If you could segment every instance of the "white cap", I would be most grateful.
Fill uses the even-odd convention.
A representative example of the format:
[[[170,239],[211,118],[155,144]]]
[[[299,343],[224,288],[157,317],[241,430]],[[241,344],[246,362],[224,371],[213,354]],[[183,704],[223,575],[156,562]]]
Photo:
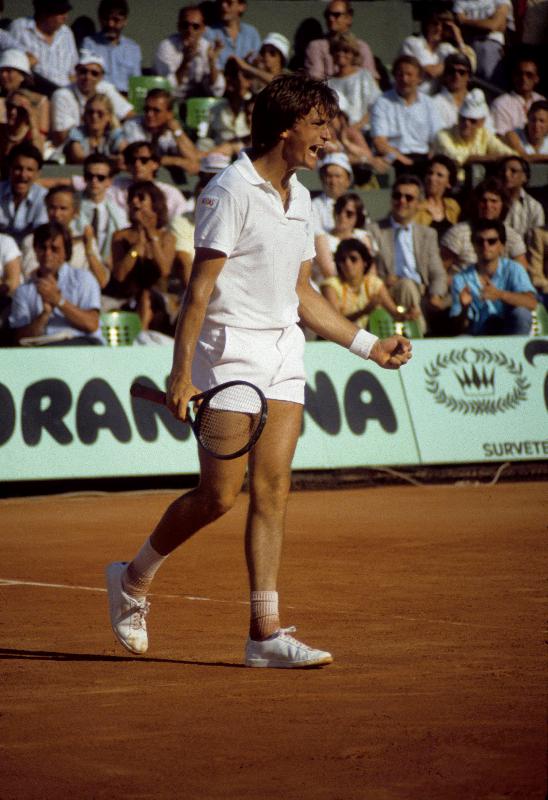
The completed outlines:
[[[326,155],[318,165],[318,169],[331,165],[336,165],[348,172],[351,177],[353,176],[353,170],[347,155],[343,152],[336,152]]]
[[[200,159],[200,172],[215,174],[221,171],[230,165],[231,161],[229,156],[220,152],[212,152]]]
[[[462,105],[459,112],[459,115],[466,118],[475,119],[483,119],[487,117],[489,112],[483,91],[477,88],[468,92]]]
[[[290,51],[290,41],[283,35],[276,32],[272,32],[267,34],[267,35],[261,44],[261,48],[266,45],[270,45],[278,50],[282,55],[287,63]]]
[[[87,49],[80,50],[79,58],[77,62],[77,66],[80,66],[92,64],[97,64],[104,70],[105,66],[103,58],[99,55]]]
[[[31,75],[30,63],[26,54],[22,51],[14,49],[7,49],[2,52],[0,56],[0,68],[10,68],[15,69],[27,75]]]

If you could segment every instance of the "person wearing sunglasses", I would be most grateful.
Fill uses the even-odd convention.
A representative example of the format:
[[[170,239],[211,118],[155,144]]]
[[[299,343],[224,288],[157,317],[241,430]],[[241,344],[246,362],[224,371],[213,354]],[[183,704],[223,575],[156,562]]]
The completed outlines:
[[[122,209],[127,213],[127,191],[137,181],[151,181],[163,192],[167,206],[168,221],[170,221],[193,210],[193,202],[186,199],[177,187],[164,181],[157,180],[156,176],[160,167],[161,157],[153,144],[144,140],[140,140],[127,145],[123,152],[124,166],[128,174],[122,173],[115,176],[107,192],[108,197],[112,199]]]
[[[85,106],[83,118],[83,124],[70,130],[65,149],[67,164],[82,164],[87,156],[93,153],[100,153],[110,157],[122,169],[124,162],[121,154],[126,145],[120,125],[114,111],[111,100],[107,95],[99,93],[89,98]]]
[[[499,220],[482,220],[473,225],[472,239],[476,260],[454,277],[452,284],[452,302],[450,316],[455,326],[455,332],[471,335],[528,335],[531,329],[532,313],[538,302],[537,294],[524,266],[503,255],[506,236],[504,224]]]
[[[465,43],[458,25],[453,14],[449,9],[441,10],[436,7],[426,12],[421,21],[421,33],[417,35],[411,35],[404,40],[400,49],[400,54],[406,54],[415,56],[421,65],[424,78],[420,86],[420,90],[432,94],[435,90],[444,70],[444,60],[449,54],[460,53],[469,59],[473,66],[477,63],[473,48]]]
[[[473,71],[470,59],[464,53],[452,53],[445,58],[440,90],[431,97],[443,124],[443,129],[448,129],[457,124],[459,112],[470,90],[470,83]],[[490,113],[488,109],[485,121],[485,127],[489,130],[494,130]]]
[[[112,161],[106,156],[98,153],[89,155],[84,161],[83,167],[85,187],[81,201],[77,222],[82,231],[88,224],[92,228],[102,262],[110,269],[111,265],[111,242],[113,234],[118,230],[126,227],[128,223],[127,214],[106,194],[112,182]]]
[[[173,88],[174,95],[181,101],[189,97],[221,97],[225,87],[223,72],[218,66],[217,58],[224,45],[219,40],[209,41],[204,38],[206,28],[202,9],[197,5],[183,7],[178,14],[178,31],[159,43],[154,58],[154,67],[156,74],[167,77]]]
[[[305,54],[305,70],[309,77],[320,80],[326,80],[335,74],[335,66],[330,48],[331,39],[336,35],[350,32],[353,21],[353,9],[349,0],[330,0],[325,10],[324,15],[327,31],[321,39],[314,39],[308,44]],[[376,67],[373,54],[370,47],[365,41],[358,39],[359,57],[358,65],[368,70],[375,80],[379,78]]]
[[[117,91],[113,85],[104,79],[104,63],[102,57],[89,51],[82,50],[80,54],[76,68],[76,81],[69,86],[58,90],[53,93],[51,100],[51,114],[52,120],[51,141],[57,147],[64,145],[71,129],[80,126],[84,121],[84,114],[86,103],[91,97],[99,93],[107,95],[111,101],[115,115],[118,121],[124,121],[134,115],[133,106]]]
[[[517,129],[523,128],[527,121],[527,114],[533,103],[546,99],[543,95],[535,91],[540,81],[539,69],[537,64],[530,56],[517,61],[512,70],[512,90],[499,95],[492,103],[492,111],[496,133],[512,147],[516,144],[516,136],[510,135]]]
[[[82,42],[82,48],[101,56],[104,64],[105,80],[114,85],[120,93],[127,95],[129,77],[142,75],[142,55],[140,45],[132,39],[127,37],[122,33],[127,24],[129,15],[129,7],[126,0],[101,0],[98,7],[97,14],[101,28],[97,33],[85,37]]]
[[[406,311],[417,308],[421,312],[417,319],[422,331],[429,333],[439,328],[441,317],[448,303],[447,292],[447,277],[441,260],[436,232],[433,228],[413,222],[423,195],[422,183],[415,174],[402,174],[395,181],[392,192],[391,205],[391,215],[371,225],[369,230],[378,247],[377,262],[378,274],[383,280],[397,306],[403,306]]]

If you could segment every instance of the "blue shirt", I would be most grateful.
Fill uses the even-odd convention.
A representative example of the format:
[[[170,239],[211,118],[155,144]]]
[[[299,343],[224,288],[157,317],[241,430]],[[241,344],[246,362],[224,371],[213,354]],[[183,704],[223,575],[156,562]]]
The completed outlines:
[[[460,292],[467,286],[473,298],[466,315],[470,321],[469,332],[473,335],[480,332],[489,318],[493,316],[503,316],[505,304],[502,300],[483,300],[483,289],[477,269],[477,265],[473,264],[468,266],[454,276],[452,283],[452,304],[449,316],[455,317],[460,315],[462,311],[460,299]],[[500,290],[520,293],[529,292],[536,296],[536,291],[532,284],[527,272],[522,265],[506,257],[501,257],[496,270],[491,277],[491,283]]]
[[[375,102],[371,111],[371,136],[376,137],[386,137],[390,145],[396,148],[403,154],[414,153],[426,154],[433,139],[443,124],[436,107],[431,98],[422,92],[418,92],[416,101],[408,106],[394,88],[380,95]]]
[[[399,224],[391,217],[391,225],[394,231],[395,272],[399,277],[404,278],[411,279],[420,286],[422,284],[422,280],[417,270],[413,244],[413,228],[411,223],[406,227]]]
[[[57,283],[63,296],[69,302],[84,310],[96,309],[101,310],[101,290],[98,282],[92,273],[86,270],[73,268],[67,262],[60,267],[57,277]],[[28,325],[43,312],[43,302],[34,280],[19,286],[14,293],[9,320],[10,326],[15,329]],[[59,308],[54,308],[44,331],[44,335],[51,335],[66,331],[73,332],[75,336],[91,336],[103,343],[100,326],[92,333],[85,332],[70,323]]]
[[[218,40],[222,41],[224,45],[218,56],[217,61],[219,68],[223,70],[229,57],[234,55],[244,59],[250,53],[257,53],[261,45],[261,38],[256,28],[248,23],[240,22],[240,29],[235,42],[222,25],[207,27],[204,33],[204,38],[208,41],[213,43]]]
[[[122,35],[119,42],[114,44],[108,40],[103,32],[99,32],[93,35],[85,37],[80,48],[89,50],[93,53],[101,56],[104,62],[105,80],[113,84],[120,92],[128,93],[128,81],[130,76],[141,76],[142,55],[140,46],[133,40]]]
[[[47,193],[45,188],[35,183],[31,185],[26,198],[16,207],[13,198],[10,181],[1,181],[0,186],[0,232],[11,235],[19,245],[25,236],[38,226],[48,221],[44,200]]]

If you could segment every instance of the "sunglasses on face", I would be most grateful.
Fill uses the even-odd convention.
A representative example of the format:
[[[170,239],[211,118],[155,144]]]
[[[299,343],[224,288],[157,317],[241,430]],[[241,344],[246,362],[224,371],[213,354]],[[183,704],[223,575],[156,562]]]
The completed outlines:
[[[392,199],[396,200],[400,200],[404,199],[408,202],[412,202],[419,198],[414,195],[397,191],[392,193]]]
[[[128,163],[133,164],[140,163],[145,165],[149,163],[149,162],[153,160],[151,156],[135,156],[130,159]]]
[[[345,16],[346,12],[345,12],[326,11],[324,15],[325,19],[331,18],[336,19],[341,18],[339,17]]]
[[[107,180],[110,176],[108,175],[85,172],[84,177],[86,181],[90,182],[94,179],[95,179],[102,183],[103,182]]]
[[[100,70],[96,69],[90,69],[84,68],[80,67],[82,68],[77,68],[77,72],[78,74],[83,76],[85,75],[89,75],[93,77],[98,77],[102,74]]]
[[[475,244],[480,247],[486,244],[490,246],[495,246],[493,245],[497,244],[500,240],[498,236],[496,237],[477,237],[473,240]]]

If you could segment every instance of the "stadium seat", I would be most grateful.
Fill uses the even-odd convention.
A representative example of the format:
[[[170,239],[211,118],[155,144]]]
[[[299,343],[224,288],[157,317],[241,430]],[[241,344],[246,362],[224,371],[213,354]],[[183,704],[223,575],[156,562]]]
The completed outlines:
[[[172,88],[168,80],[163,77],[155,75],[142,75],[140,76],[130,76],[129,82],[128,100],[133,106],[137,114],[142,114],[145,100],[148,91],[154,88],[161,88],[171,92]]]
[[[543,303],[539,303],[533,313],[531,332],[531,336],[544,336],[548,335],[548,311]]]
[[[219,102],[219,98],[213,97],[192,97],[187,99],[185,103],[186,107],[186,114],[184,122],[186,129],[192,133],[199,132],[200,123],[206,123],[209,127],[209,114],[212,107]]]
[[[422,334],[417,320],[407,320],[403,322],[396,321],[387,310],[381,307],[376,307],[369,317],[369,322],[368,327],[371,332],[380,338],[386,338],[395,334],[400,334],[410,338],[422,338]]]
[[[132,345],[135,338],[141,332],[142,328],[140,319],[137,313],[126,311],[115,311],[103,312],[100,318],[102,335],[107,345],[112,347],[127,346]]]

